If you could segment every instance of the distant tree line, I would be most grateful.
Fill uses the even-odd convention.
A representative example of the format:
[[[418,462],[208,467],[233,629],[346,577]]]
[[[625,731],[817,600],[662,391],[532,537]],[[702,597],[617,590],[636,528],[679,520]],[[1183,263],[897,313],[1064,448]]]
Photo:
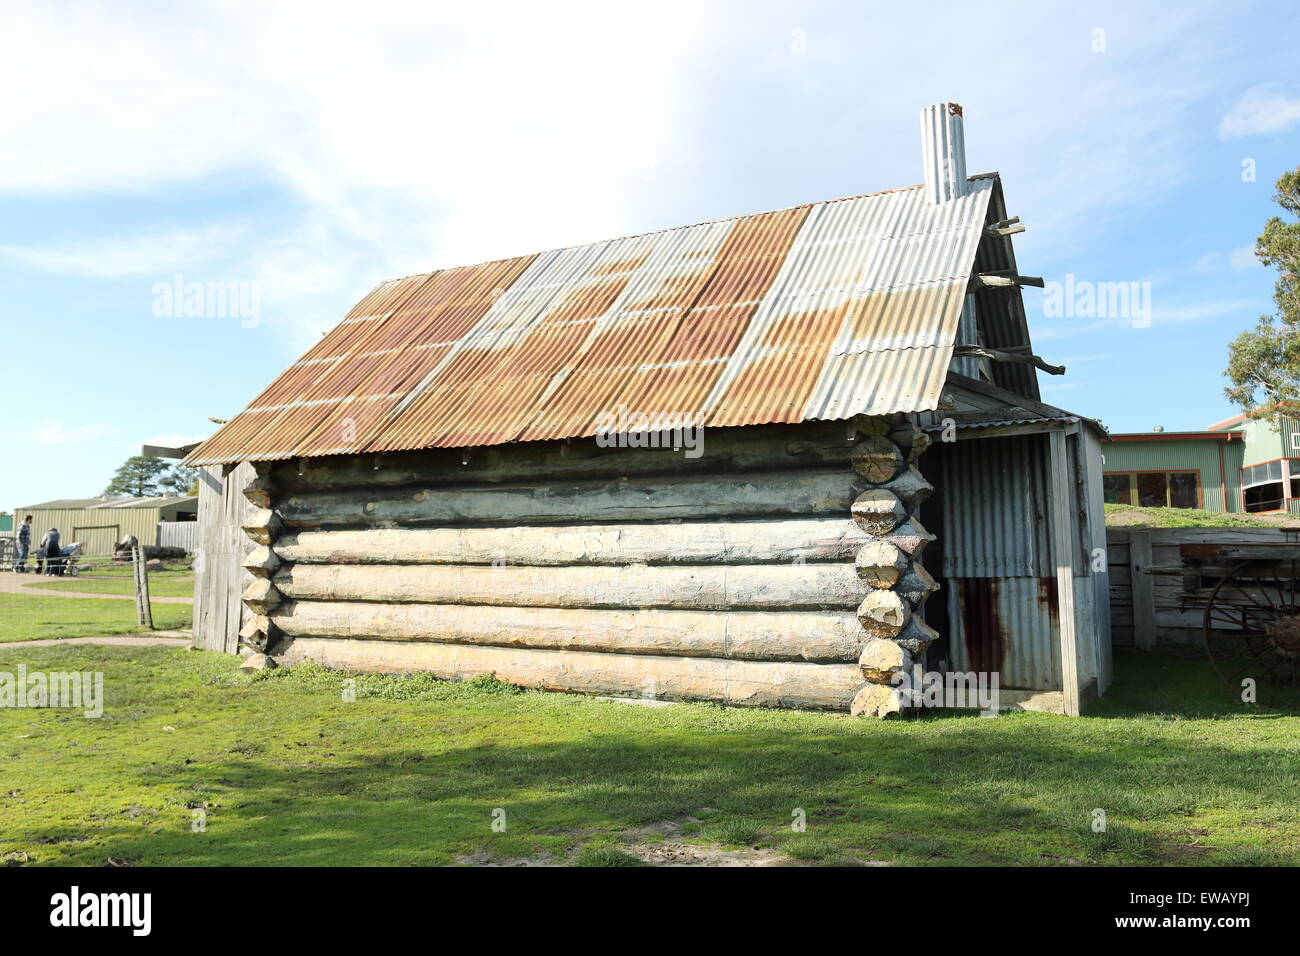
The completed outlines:
[[[152,497],[194,495],[198,493],[198,469],[164,459],[136,455],[128,458],[116,471],[103,493],[108,496]]]

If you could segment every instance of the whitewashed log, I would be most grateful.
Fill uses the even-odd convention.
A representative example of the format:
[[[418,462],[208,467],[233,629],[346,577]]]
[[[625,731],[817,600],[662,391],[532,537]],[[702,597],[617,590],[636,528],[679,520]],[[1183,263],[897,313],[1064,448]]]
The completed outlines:
[[[840,612],[711,612],[636,610],[551,609],[512,607],[412,604],[387,605],[356,602],[288,601],[273,610],[270,623],[287,637],[361,639],[489,645],[526,648],[739,659],[832,662],[856,662],[866,637],[853,614]]]
[[[915,609],[924,603],[933,593],[939,589],[939,585],[923,566],[918,563],[914,563],[893,589]]]
[[[281,594],[296,599],[545,607],[668,608],[695,610],[760,609],[853,609],[861,600],[865,589],[851,564],[779,564],[731,566],[575,566],[561,567],[421,565],[294,565],[278,572],[273,579]]]
[[[896,416],[891,415],[887,416],[858,416],[855,420],[856,428],[859,434],[869,438],[886,436],[895,426],[897,421]]]
[[[909,610],[905,602],[894,591],[882,590],[871,590],[858,608],[859,623],[869,635],[879,638],[892,638],[898,636],[909,619]]]
[[[860,687],[850,703],[850,713],[854,716],[885,718],[900,714],[903,709],[899,692],[892,687],[876,683],[866,683]]]
[[[871,539],[847,517],[819,517],[649,524],[445,528],[290,531],[275,541],[275,551],[284,561],[301,564],[513,564],[547,566],[574,564],[739,564],[840,561],[851,561],[860,546]]]
[[[259,578],[253,581],[245,590],[242,595],[242,600],[246,606],[256,614],[262,616],[281,602],[281,593],[271,581]]]
[[[625,694],[663,699],[710,700],[729,705],[846,710],[862,680],[857,665],[745,661],[698,658],[503,648],[452,644],[310,639],[293,639],[279,659],[288,665],[309,658],[329,667],[354,671],[392,673],[424,671],[445,679],[462,680],[486,673],[522,687],[592,694]]]
[[[822,470],[584,482],[563,484],[436,488],[364,489],[360,491],[300,493],[284,498],[277,511],[287,525],[302,528],[337,526],[430,526],[461,522],[504,525],[587,521],[652,520],[779,515],[844,514],[848,511],[856,490],[851,470]]]
[[[250,617],[239,631],[240,644],[260,651],[265,647],[265,633],[259,626],[258,621],[265,618],[255,615]]]
[[[282,520],[277,513],[268,509],[261,509],[247,518],[242,526],[243,532],[258,545],[268,546],[274,542],[281,532],[283,528]]]
[[[259,577],[269,577],[280,567],[282,562],[278,556],[266,546],[259,546],[249,553],[242,563],[243,567]]]
[[[249,502],[259,509],[269,509],[272,504],[272,493],[273,485],[269,477],[264,474],[257,474],[244,486],[243,493]]]
[[[914,421],[908,419],[901,422],[890,432],[888,437],[906,453],[906,461],[910,464],[915,464],[917,460],[930,446],[931,440],[928,434],[918,427]]]
[[[859,657],[859,667],[864,677],[869,681],[881,684],[888,684],[896,673],[908,671],[912,665],[912,656],[908,650],[892,640],[873,638],[865,643]]]
[[[866,437],[855,451],[851,461],[854,471],[868,482],[879,484],[892,480],[904,466],[904,456],[898,447],[885,436]]]
[[[851,504],[850,509],[852,517],[859,527],[871,535],[880,536],[888,534],[900,525],[907,518],[907,510],[905,506],[893,492],[886,489],[873,489],[862,492]]]
[[[915,657],[921,655],[940,636],[937,631],[913,614],[908,619],[902,630],[893,638],[894,642],[905,648]]]
[[[879,487],[889,490],[900,499],[909,514],[914,514],[923,502],[934,490],[933,485],[925,479],[915,466],[909,466],[894,478]]]
[[[926,530],[915,517],[911,517],[889,533],[888,540],[913,558],[917,558],[926,545],[936,540],[935,536]]]
[[[524,477],[549,481],[678,473],[738,474],[742,472],[847,465],[856,443],[847,441],[842,421],[705,430],[701,456],[692,459],[669,449],[600,447],[591,439],[469,449],[439,449],[274,462],[272,472],[278,493],[293,493],[351,488],[516,483]]]
[[[896,545],[888,539],[873,539],[864,543],[858,550],[855,560],[855,565],[859,578],[872,587],[889,589],[894,587],[909,569],[910,563],[908,556]]]

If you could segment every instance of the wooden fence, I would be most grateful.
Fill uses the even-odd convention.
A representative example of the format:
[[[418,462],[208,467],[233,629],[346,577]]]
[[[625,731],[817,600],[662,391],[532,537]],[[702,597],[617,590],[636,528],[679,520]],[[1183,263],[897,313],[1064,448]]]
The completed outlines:
[[[1142,529],[1108,528],[1107,533],[1107,556],[1113,645],[1146,649],[1163,644],[1198,644],[1203,640],[1204,608],[1195,606],[1186,593],[1200,582],[1184,578],[1200,578],[1196,569],[1184,565],[1179,550],[1181,545],[1194,543],[1243,544],[1300,541],[1300,532],[1275,528],[1198,528]]]
[[[160,547],[180,548],[189,553],[194,553],[200,542],[198,521],[165,521],[158,524],[158,535],[157,542]]]

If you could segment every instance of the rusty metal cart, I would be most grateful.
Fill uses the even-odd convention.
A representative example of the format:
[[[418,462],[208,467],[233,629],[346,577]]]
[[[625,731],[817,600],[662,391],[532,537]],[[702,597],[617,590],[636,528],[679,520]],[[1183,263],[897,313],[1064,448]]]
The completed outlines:
[[[1184,579],[1195,604],[1204,606],[1204,640],[1211,663],[1229,688],[1269,710],[1300,710],[1300,542],[1237,544],[1184,544],[1179,549],[1185,568],[1193,573]]]

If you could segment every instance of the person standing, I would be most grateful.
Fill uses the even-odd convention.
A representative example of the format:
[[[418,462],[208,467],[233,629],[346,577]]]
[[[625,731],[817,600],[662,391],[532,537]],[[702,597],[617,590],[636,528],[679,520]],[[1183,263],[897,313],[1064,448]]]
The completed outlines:
[[[16,537],[16,557],[13,569],[15,573],[26,573],[26,561],[29,553],[31,540],[31,530],[33,519],[33,515],[27,515],[19,527]]]
[[[51,527],[42,538],[41,546],[44,550],[45,555],[44,574],[49,575],[60,575],[62,567],[60,536],[57,528]]]

